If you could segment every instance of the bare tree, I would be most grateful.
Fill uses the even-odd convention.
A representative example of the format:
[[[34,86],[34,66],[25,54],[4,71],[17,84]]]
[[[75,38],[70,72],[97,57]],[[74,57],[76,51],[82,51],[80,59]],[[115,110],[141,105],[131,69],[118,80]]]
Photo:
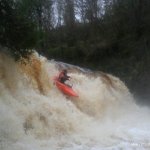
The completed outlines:
[[[70,27],[74,26],[75,22],[75,12],[74,8],[75,10],[74,4],[74,0],[65,0],[64,15],[64,24]]]
[[[56,20],[57,27],[61,26],[64,22],[63,20],[63,16],[64,10],[65,0],[56,0],[56,4],[55,2],[56,6],[55,8],[57,13],[56,12],[55,17],[57,21]]]
[[[87,21],[92,23],[93,22],[97,20],[99,16],[100,12],[99,14],[100,11],[99,0],[86,0],[86,15],[85,13]]]
[[[86,21],[86,14],[85,16],[86,12],[86,0],[75,0],[75,14],[79,21],[80,22],[85,23]]]

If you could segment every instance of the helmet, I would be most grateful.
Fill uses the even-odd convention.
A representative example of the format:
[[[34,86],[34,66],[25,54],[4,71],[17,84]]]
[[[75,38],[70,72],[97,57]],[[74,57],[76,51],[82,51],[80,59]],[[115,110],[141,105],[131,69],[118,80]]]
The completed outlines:
[[[65,69],[62,70],[64,71],[62,72],[67,73],[67,70]]]

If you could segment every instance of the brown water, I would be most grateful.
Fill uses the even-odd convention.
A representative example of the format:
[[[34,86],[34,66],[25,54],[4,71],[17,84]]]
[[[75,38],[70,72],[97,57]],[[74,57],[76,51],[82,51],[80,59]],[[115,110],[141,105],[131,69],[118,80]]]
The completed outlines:
[[[26,63],[17,63],[12,60],[12,58],[0,53],[0,150],[79,150],[143,150],[150,150],[150,112],[149,108],[138,106],[127,88],[118,78],[104,73],[93,73],[85,71],[80,68],[60,63],[53,61],[49,61],[36,53],[30,58],[30,61],[23,61]],[[60,67],[67,67],[69,71],[69,75],[72,77],[71,82],[75,91],[79,93],[79,98],[69,98],[64,95],[57,89],[53,83],[53,77],[58,74]]]

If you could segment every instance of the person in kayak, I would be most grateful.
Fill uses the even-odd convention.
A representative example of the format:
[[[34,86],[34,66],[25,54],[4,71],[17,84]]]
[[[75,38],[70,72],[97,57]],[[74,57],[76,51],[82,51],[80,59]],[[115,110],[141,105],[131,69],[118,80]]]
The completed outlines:
[[[65,81],[69,80],[70,78],[71,77],[67,75],[67,70],[65,69],[63,70],[59,73],[58,79],[61,83],[65,84]]]

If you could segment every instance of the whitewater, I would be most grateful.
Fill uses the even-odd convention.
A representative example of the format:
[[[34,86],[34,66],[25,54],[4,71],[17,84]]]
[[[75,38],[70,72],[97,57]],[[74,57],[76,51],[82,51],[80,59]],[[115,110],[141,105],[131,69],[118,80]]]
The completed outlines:
[[[15,62],[8,54],[0,53],[0,150],[80,150],[150,150],[150,108],[145,106],[141,106],[137,104],[129,90],[120,79],[109,74],[98,72],[93,72],[74,66],[46,59],[35,52],[28,60],[23,60],[20,62]],[[73,89],[79,94],[79,98],[71,98],[61,93],[54,84],[53,79],[59,72],[63,68],[68,69],[68,73],[71,77],[71,82],[73,85]]]

